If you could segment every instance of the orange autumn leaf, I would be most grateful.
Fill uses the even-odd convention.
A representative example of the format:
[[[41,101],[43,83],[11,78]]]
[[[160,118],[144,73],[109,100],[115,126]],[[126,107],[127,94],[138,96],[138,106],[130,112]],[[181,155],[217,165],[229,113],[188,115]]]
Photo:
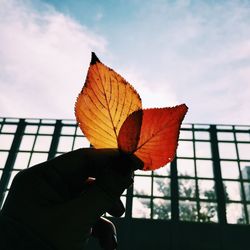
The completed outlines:
[[[89,67],[85,84],[77,99],[75,107],[75,113],[79,126],[92,145],[96,148],[118,148],[118,144],[117,140],[120,129],[123,123],[128,116],[135,111],[141,109],[141,100],[135,89],[122,77],[113,70],[102,64],[93,52],[92,54],[92,59]]]
[[[144,166],[143,170],[153,170],[163,166],[172,161],[174,158],[178,143],[179,132],[181,123],[188,109],[186,105],[184,104],[170,108],[149,109],[136,111],[128,117],[122,126],[118,137],[119,149],[128,153],[133,153],[144,162]],[[133,140],[133,134],[139,137],[138,141]],[[129,131],[134,131],[131,135]]]

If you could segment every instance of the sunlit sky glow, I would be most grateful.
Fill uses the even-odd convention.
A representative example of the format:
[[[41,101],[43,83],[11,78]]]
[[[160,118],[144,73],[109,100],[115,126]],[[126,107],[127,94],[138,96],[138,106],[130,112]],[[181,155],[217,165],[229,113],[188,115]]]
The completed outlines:
[[[90,59],[91,51],[95,51],[101,60],[126,78],[138,91],[142,98],[144,107],[169,106],[185,103],[190,107],[184,122],[232,124],[250,124],[249,108],[250,104],[250,1],[178,1],[156,0],[152,1],[142,0],[74,1],[58,0],[0,0],[0,28],[1,32],[0,49],[0,116],[9,117],[74,118],[74,105],[76,97],[83,85]]]

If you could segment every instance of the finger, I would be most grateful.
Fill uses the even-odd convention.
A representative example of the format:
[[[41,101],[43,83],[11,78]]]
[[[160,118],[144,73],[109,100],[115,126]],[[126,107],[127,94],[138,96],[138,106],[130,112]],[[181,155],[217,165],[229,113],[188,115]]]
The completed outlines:
[[[112,216],[117,217],[121,217],[125,212],[125,208],[121,200],[119,200],[121,199],[117,200],[110,210],[107,211],[107,213],[108,213]]]
[[[62,224],[67,225],[69,234],[75,234],[75,237],[82,237],[80,233],[86,231],[93,227],[93,226],[100,217],[113,206],[117,199],[111,195],[107,193],[95,183],[88,186],[84,192],[78,197],[66,202],[54,205],[49,210],[49,216],[54,221],[58,218],[58,225]]]
[[[125,210],[125,208],[121,200],[119,198],[114,204],[107,212],[108,213],[112,216],[115,217],[120,217],[124,214]],[[88,178],[85,183],[85,185],[86,189],[89,185],[93,185],[95,183],[95,179],[93,178]]]
[[[49,181],[51,180],[51,184],[53,185],[53,178],[59,176],[68,187],[70,193],[75,194],[79,194],[84,188],[84,181],[90,177],[94,177],[98,176],[108,163],[115,155],[119,154],[118,150],[112,149],[106,149],[82,148],[62,155],[55,158],[45,163],[42,170]]]
[[[66,177],[72,177],[74,178],[78,176],[85,177],[90,177],[90,176],[94,177],[98,171],[99,165],[104,165],[107,160],[114,155],[118,153],[117,150],[109,149],[104,149],[86,148],[82,148],[67,153],[59,156],[55,158],[48,162],[49,165],[54,167],[60,174],[61,176]]]
[[[126,175],[135,169],[141,168],[142,162],[134,155],[130,155],[121,153],[118,149],[103,149],[85,148],[83,149],[79,149],[57,157],[52,160],[47,162],[47,168],[44,168],[44,170],[49,176],[51,172],[52,174],[51,167],[63,180],[63,182],[67,184],[69,188],[69,192],[77,194],[83,190],[83,181],[90,177],[96,178],[103,175],[107,168],[109,168],[122,175]]]
[[[117,247],[117,242],[116,229],[113,223],[110,221],[102,217],[95,223],[95,224],[92,229],[92,236],[98,239],[101,247],[106,250],[115,250]]]
[[[119,161],[120,161],[119,168],[120,173],[123,174],[127,172],[129,170],[133,171],[141,169],[143,169],[144,164],[143,163],[137,156],[131,153],[125,153],[121,151],[120,150]]]
[[[107,166],[115,168],[121,172],[128,170],[135,170],[143,168],[143,162],[137,157],[133,154],[124,153],[114,148],[110,149],[106,148],[104,149],[86,148],[83,148],[61,155],[48,162],[51,166],[51,164],[63,175],[68,176],[69,174],[76,175],[85,175],[89,177],[97,177],[102,170]]]

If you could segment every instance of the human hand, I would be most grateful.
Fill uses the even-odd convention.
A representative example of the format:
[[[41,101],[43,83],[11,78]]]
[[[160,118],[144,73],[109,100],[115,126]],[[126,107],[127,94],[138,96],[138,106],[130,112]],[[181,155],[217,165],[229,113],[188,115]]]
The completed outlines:
[[[56,249],[61,250],[74,250],[83,249],[86,239],[93,233],[96,237],[100,238],[104,229],[112,235],[115,231],[106,220],[100,219],[101,215],[108,211],[112,211],[120,216],[122,208],[119,202],[119,198],[123,191],[131,185],[134,170],[142,167],[142,162],[136,157],[132,155],[122,155],[118,150],[112,149],[97,149],[90,148],[86,149],[81,149],[62,155],[51,160],[22,171],[14,178],[8,197],[2,210],[2,214],[15,220],[34,232],[38,237]],[[104,245],[108,242],[109,246],[101,246],[105,249],[114,249],[115,245],[112,241],[104,241]],[[95,181],[89,182],[89,177],[95,178]],[[115,236],[109,239],[115,239]]]

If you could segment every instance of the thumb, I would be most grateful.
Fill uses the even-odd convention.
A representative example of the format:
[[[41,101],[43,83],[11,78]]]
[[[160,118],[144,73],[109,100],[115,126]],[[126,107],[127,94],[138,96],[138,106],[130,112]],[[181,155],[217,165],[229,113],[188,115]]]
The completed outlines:
[[[119,198],[114,204],[107,212],[111,215],[115,217],[120,217],[124,214],[125,210],[125,208],[121,200]]]
[[[100,217],[100,219],[96,222],[92,228],[92,236],[98,239],[99,241],[99,243],[103,250],[115,250],[117,247],[117,242],[116,229],[113,223],[110,221],[102,217]]]

